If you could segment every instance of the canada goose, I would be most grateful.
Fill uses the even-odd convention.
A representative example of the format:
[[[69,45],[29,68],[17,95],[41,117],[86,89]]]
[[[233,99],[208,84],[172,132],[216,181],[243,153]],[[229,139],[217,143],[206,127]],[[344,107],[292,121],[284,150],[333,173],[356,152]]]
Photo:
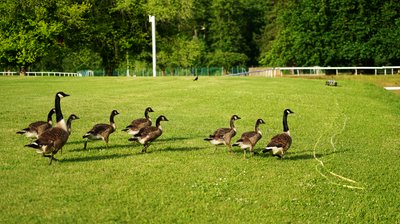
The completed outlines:
[[[97,124],[93,126],[93,128],[84,135],[83,138],[87,138],[84,144],[84,149],[86,149],[88,140],[101,140],[105,141],[107,149],[108,147],[109,135],[115,131],[116,129],[116,125],[114,121],[114,117],[119,114],[117,110],[113,110],[111,113],[110,118],[110,124]]]
[[[291,138],[287,120],[288,113],[289,114],[295,113],[289,109],[285,109],[283,113],[283,133],[273,136],[267,146],[263,151],[263,153],[270,151],[271,151],[273,156],[277,156],[281,159],[285,153],[290,147],[292,142],[292,138]]]
[[[199,77],[196,75],[196,76],[193,80],[193,81],[197,81]]]
[[[25,128],[15,133],[23,135],[29,138],[38,138],[38,136],[48,129],[50,129],[52,126],[52,117],[55,112],[55,108],[52,108],[49,112],[47,118],[47,122],[45,121],[37,121],[29,124],[27,128]]]
[[[260,123],[261,124],[265,124],[265,123],[262,119],[258,119],[255,124],[255,129],[254,131],[246,132],[241,135],[241,138],[234,143],[233,146],[240,146],[244,151],[244,159],[246,159],[246,149],[249,148],[250,152],[250,154],[253,154],[253,148],[262,137],[262,133],[259,128]]]
[[[142,152],[146,153],[147,149],[151,142],[152,142],[162,135],[162,129],[161,124],[160,126],[161,121],[168,121],[168,119],[163,115],[162,115],[157,118],[156,122],[156,126],[148,126],[141,129],[140,129],[139,133],[136,134],[129,139],[129,141],[137,141],[143,145],[144,145],[144,149],[143,147]]]
[[[52,161],[55,160],[54,155],[64,146],[68,139],[69,135],[67,126],[62,113],[60,102],[61,98],[69,96],[69,95],[63,92],[58,92],[55,96],[55,104],[56,122],[57,120],[56,126],[49,129],[41,134],[36,141],[26,145],[25,146],[33,148],[39,153],[40,153],[45,157],[49,157],[50,161],[49,165],[51,165]]]
[[[209,141],[212,144],[216,146],[218,145],[225,144],[228,148],[230,152],[232,152],[231,139],[235,136],[237,131],[234,125],[234,121],[240,119],[242,119],[236,115],[233,115],[230,120],[230,128],[220,128],[215,131],[212,135],[209,135],[209,137],[204,139],[205,141]]]
[[[124,131],[128,133],[129,134],[134,135],[138,133],[141,128],[152,125],[152,122],[148,114],[150,112],[154,112],[154,111],[151,107],[147,107],[145,110],[144,114],[145,118],[141,118],[133,120],[130,125],[128,125],[125,129],[121,130]]]

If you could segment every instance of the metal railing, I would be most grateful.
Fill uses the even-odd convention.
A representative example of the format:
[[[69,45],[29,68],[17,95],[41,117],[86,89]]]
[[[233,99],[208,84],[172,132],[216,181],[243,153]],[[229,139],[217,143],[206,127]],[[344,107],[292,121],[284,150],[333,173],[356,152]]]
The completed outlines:
[[[373,75],[392,75],[400,73],[400,66],[392,66],[372,67],[368,66],[352,67],[324,67],[317,66],[313,67],[284,67],[262,68],[250,68],[248,73],[244,75],[256,76],[260,76],[273,77],[287,75],[334,75],[345,74],[362,75],[366,74]]]
[[[80,76],[79,73],[65,72],[25,72],[26,76],[65,76],[63,77],[70,76]],[[7,71],[9,72],[0,72],[0,75],[7,76],[21,75],[20,74],[19,72],[11,72]]]

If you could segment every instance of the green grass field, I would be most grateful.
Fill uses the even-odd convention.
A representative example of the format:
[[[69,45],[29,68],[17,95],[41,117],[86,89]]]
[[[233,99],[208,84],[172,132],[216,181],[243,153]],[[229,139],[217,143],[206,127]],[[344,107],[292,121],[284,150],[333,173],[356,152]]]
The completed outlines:
[[[0,121],[0,170],[0,223],[234,223],[398,223],[400,219],[400,100],[399,95],[389,92],[371,82],[386,83],[380,77],[352,78],[338,77],[339,87],[327,87],[322,79],[266,78],[244,77],[200,77],[199,81],[193,82],[191,77],[128,78],[0,77]],[[232,156],[223,145],[214,152],[214,146],[202,140],[218,128],[229,126],[229,116],[236,114],[243,118],[235,123],[239,133],[233,140],[237,140],[242,132],[253,130],[256,119],[261,118],[267,123],[261,126],[263,137],[256,147],[257,152],[263,149],[272,136],[282,131],[282,113],[288,107],[296,113],[289,116],[289,125],[294,142],[283,160],[267,155],[256,155],[246,160],[238,147]],[[49,166],[48,160],[29,148],[23,147],[30,140],[14,133],[35,120],[45,120],[48,112],[54,105],[54,96],[57,91],[63,91],[71,95],[61,101],[64,117],[74,113],[82,119],[73,122],[71,136],[62,153],[55,156],[59,159]],[[158,115],[164,114],[170,121],[162,123],[164,134],[149,147],[147,155],[140,153],[142,146],[128,141],[129,135],[120,131],[134,119],[142,116],[147,105],[156,111],[150,114],[154,122]],[[108,150],[103,142],[89,142],[87,151],[83,150],[83,136],[96,122],[108,123],[110,113],[114,108],[121,113],[115,117],[118,131],[111,135]],[[399,82],[400,76],[384,77],[393,83]]]

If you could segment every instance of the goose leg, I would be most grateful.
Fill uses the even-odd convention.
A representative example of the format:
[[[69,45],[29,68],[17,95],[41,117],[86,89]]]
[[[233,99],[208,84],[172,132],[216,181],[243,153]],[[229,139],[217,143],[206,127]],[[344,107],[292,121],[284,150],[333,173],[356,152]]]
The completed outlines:
[[[230,153],[233,153],[232,147],[230,143],[228,146],[228,148]]]
[[[87,145],[88,141],[87,139],[84,143],[84,150],[86,150]]]
[[[50,157],[50,160],[49,165],[51,165],[54,158],[53,152],[52,154],[47,157]]]
[[[144,148],[142,149],[142,153],[146,153],[147,151],[148,144],[146,144],[148,143],[144,144]]]
[[[106,138],[105,141],[106,145],[106,149],[108,149],[108,138]]]

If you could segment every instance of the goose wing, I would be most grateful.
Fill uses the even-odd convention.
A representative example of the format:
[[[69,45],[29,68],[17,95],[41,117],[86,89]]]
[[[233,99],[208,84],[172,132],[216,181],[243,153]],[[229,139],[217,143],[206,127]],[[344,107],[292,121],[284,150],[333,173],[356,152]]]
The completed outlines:
[[[154,133],[160,132],[161,134],[161,130],[159,128],[152,126],[147,126],[149,127],[145,127],[141,129],[140,129],[139,133],[135,135],[135,137],[139,137],[143,138]]]
[[[219,139],[224,138],[225,135],[231,131],[231,129],[229,128],[220,128],[216,130],[212,136],[215,138]]]
[[[99,134],[110,133],[113,131],[113,127],[111,125],[107,124],[96,124],[88,133],[95,135]]]
[[[56,153],[60,148],[62,148],[67,141],[69,136],[68,132],[67,132],[61,128],[55,127],[50,129],[49,129],[40,135],[38,139],[35,142],[40,146],[53,146]],[[49,152],[44,152],[47,153]]]
[[[276,147],[283,148],[284,151],[287,151],[290,147],[292,142],[292,138],[288,135],[284,133],[281,133],[271,138],[270,142],[268,143],[267,147]]]
[[[125,128],[127,128],[133,130],[141,130],[139,129],[149,126],[153,125],[151,121],[144,118],[139,118],[141,119],[137,119],[133,121],[132,121],[130,125]]]
[[[47,123],[49,122],[41,121],[37,121],[32,123],[30,124],[29,124],[28,128],[32,130],[37,130],[37,128],[43,125],[49,124]]]
[[[237,141],[249,142],[253,144],[254,144],[260,139],[261,139],[262,136],[258,133],[253,131],[249,132],[246,132],[242,134],[240,139]]]

